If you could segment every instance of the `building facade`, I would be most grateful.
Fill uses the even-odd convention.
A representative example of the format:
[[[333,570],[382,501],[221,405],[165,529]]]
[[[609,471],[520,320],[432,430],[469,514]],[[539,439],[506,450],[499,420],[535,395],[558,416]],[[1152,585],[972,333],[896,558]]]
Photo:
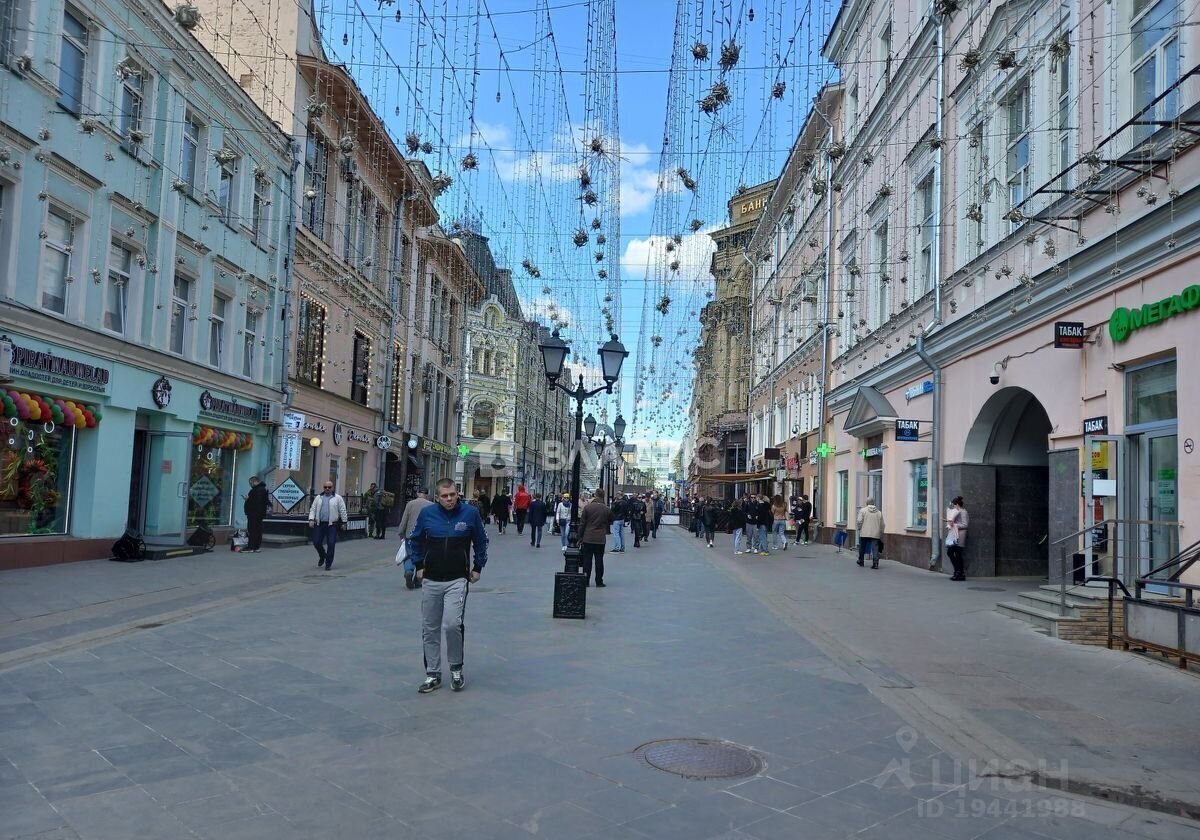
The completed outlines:
[[[862,0],[843,4],[823,52],[842,71],[840,108],[821,110],[834,131],[812,168],[826,165],[830,175],[801,182],[787,200],[801,207],[817,193],[832,197],[832,241],[827,253],[829,369],[821,417],[821,455],[826,481],[818,512],[827,539],[838,529],[854,530],[855,510],[870,496],[884,509],[889,554],[912,565],[940,564],[945,500],[961,494],[971,515],[967,574],[1060,577],[1060,557],[1082,552],[1088,573],[1113,572],[1129,580],[1179,551],[1182,529],[1194,509],[1200,471],[1191,460],[1195,390],[1181,370],[1200,295],[1191,281],[1200,249],[1192,219],[1200,210],[1196,124],[1200,86],[1178,57],[1196,54],[1196,37],[1182,2],[1086,5],[1075,2],[889,4]],[[776,298],[769,292],[756,294],[756,311]],[[786,249],[776,245],[767,264],[774,265]]]
[[[104,556],[128,527],[156,546],[180,546],[200,525],[226,529],[242,522],[241,501],[249,476],[269,471],[276,458],[275,429],[283,396],[286,326],[280,317],[286,294],[292,156],[287,139],[191,34],[192,20],[155,3],[81,7],[71,4],[17,4],[4,14],[0,52],[8,71],[0,75],[0,287],[11,362],[4,403],[8,429],[0,474],[0,567]]]

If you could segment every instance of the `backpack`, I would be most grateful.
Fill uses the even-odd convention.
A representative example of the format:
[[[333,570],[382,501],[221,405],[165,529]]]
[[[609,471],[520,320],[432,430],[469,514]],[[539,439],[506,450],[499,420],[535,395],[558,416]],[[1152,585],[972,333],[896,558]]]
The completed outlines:
[[[145,548],[144,544],[136,535],[127,530],[112,546],[113,559],[124,562],[134,562],[142,560]]]

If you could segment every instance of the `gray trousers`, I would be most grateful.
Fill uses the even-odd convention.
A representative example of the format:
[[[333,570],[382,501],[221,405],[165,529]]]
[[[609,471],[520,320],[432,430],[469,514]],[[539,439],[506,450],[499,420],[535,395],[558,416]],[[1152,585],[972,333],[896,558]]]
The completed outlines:
[[[461,670],[463,663],[464,631],[464,618],[468,584],[466,578],[452,581],[432,581],[424,579],[421,588],[422,634],[425,671],[427,675],[441,676],[441,638],[444,627],[446,637],[447,659],[451,670]]]

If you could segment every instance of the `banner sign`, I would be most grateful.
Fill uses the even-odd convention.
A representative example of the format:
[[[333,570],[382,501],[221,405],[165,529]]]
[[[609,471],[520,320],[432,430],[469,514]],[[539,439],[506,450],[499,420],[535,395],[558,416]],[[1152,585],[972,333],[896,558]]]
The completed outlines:
[[[908,441],[913,442],[919,440],[919,421],[913,420],[896,419],[895,424],[895,439],[898,441]]]

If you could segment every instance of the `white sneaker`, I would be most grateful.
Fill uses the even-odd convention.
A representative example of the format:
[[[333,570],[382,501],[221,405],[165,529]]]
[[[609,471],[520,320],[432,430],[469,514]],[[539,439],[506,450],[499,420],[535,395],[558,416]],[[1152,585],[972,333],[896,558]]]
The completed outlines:
[[[743,551],[739,550],[735,550],[735,555],[740,555],[744,553]]]

